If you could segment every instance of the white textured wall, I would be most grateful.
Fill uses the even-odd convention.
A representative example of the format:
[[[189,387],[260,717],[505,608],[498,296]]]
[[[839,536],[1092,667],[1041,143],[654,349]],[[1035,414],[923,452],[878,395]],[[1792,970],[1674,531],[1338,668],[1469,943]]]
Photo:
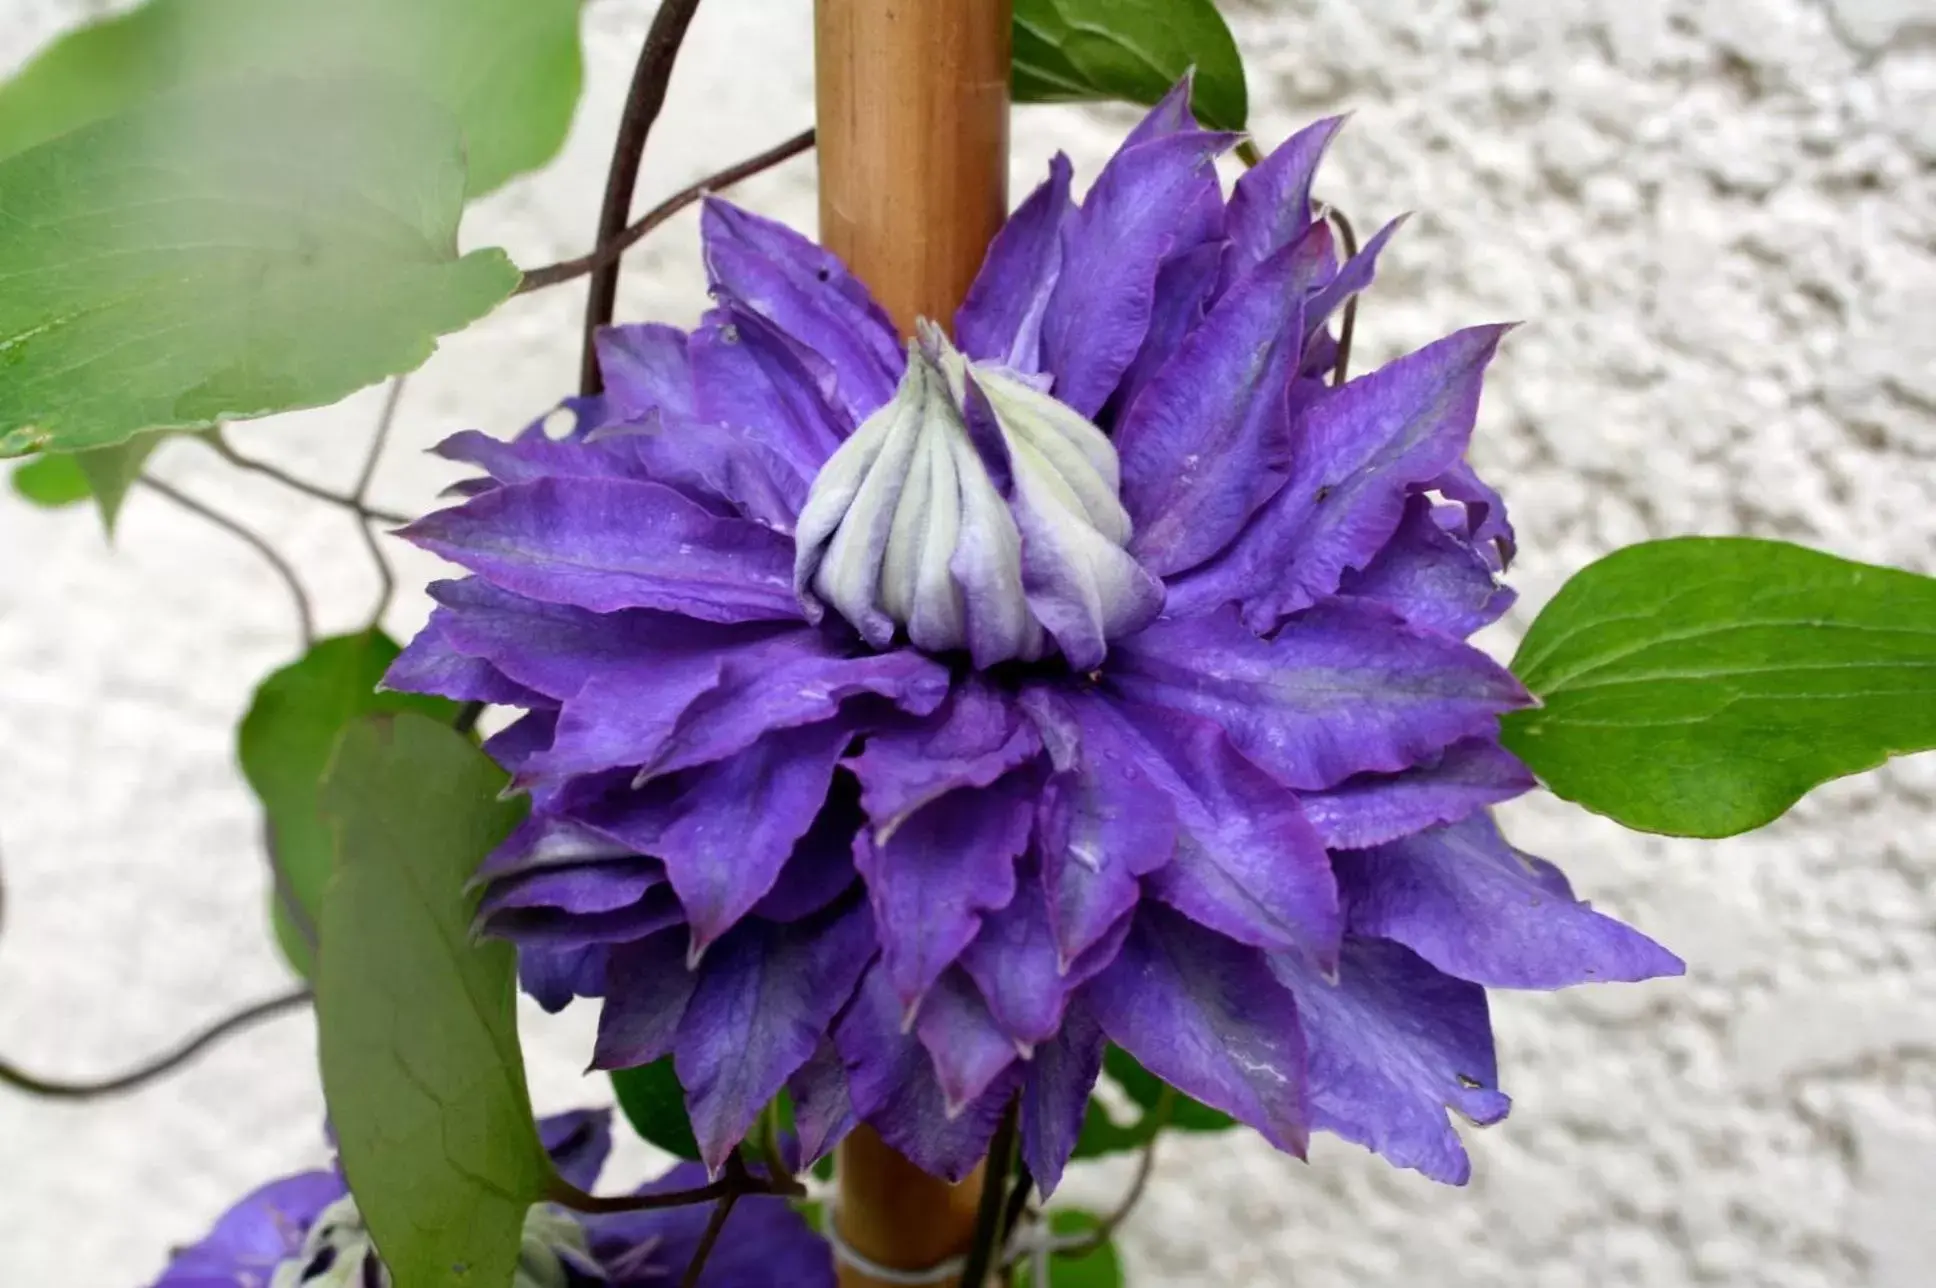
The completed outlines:
[[[1363,317],[1368,346],[1384,354],[1476,320],[1526,318],[1495,371],[1476,453],[1511,500],[1524,543],[1517,630],[1569,572],[1616,545],[1670,532],[1749,533],[1805,540],[1849,556],[1936,570],[1936,0],[1254,0],[1232,14],[1252,67],[1256,130],[1269,143],[1318,113],[1356,110],[1321,191],[1366,223],[1418,209]],[[1126,1245],[1138,1284],[1444,1287],[1931,1284],[1936,1261],[1936,759],[1825,789],[1764,835],[1715,845],[1641,839],[1546,800],[1510,811],[1517,840],[1566,864],[1583,890],[1685,954],[1689,979],[1560,997],[1508,996],[1495,1009],[1514,1116],[1476,1139],[1477,1177],[1467,1190],[1440,1189],[1324,1140],[1307,1168],[1237,1136],[1176,1142]],[[150,495],[135,496],[111,552],[86,511],[49,516],[0,497],[0,832],[9,890],[0,954],[0,1050],[41,1070],[76,1073],[120,1067],[228,1007],[284,986],[263,929],[255,813],[231,762],[231,731],[255,679],[293,653],[282,593],[249,552]],[[294,1018],[234,1043],[171,1084],[113,1103],[59,1108],[0,1093],[0,1284],[117,1288],[147,1282],[171,1241],[195,1236],[236,1193],[320,1154],[312,1038]],[[808,0],[710,0],[697,23],[645,174],[651,196],[804,126],[810,109]],[[447,345],[410,389],[379,499],[424,508],[449,475],[420,449],[461,426],[511,433],[571,382],[579,297],[568,288],[520,302]],[[564,159],[477,209],[468,234],[536,264],[585,248],[610,131],[649,3],[599,0],[590,8],[591,88]],[[177,443],[158,458],[163,474],[259,524],[314,579],[328,628],[354,628],[374,584],[345,522]],[[236,431],[236,441],[319,479],[346,482],[377,406],[367,394],[341,408]],[[632,257],[621,316],[690,320],[702,302],[691,219],[664,230]],[[1039,108],[1017,115],[1017,191],[1060,146],[1090,175],[1128,116]],[[546,1108],[602,1095],[579,1079],[587,1016],[529,1026],[535,1084]],[[0,70],[93,8],[83,0],[0,0]],[[812,167],[798,164],[741,192],[759,210],[811,220]],[[1102,1203],[1124,1176],[1112,1166],[1073,1187]],[[413,593],[389,617],[408,632],[426,609]],[[422,584],[433,564],[404,556],[406,583]]]

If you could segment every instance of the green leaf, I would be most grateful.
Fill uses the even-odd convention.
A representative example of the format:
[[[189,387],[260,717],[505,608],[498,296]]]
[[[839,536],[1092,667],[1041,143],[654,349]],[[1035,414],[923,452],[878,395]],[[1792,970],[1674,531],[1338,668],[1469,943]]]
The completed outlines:
[[[16,494],[33,504],[45,508],[61,508],[86,500],[91,494],[89,479],[74,456],[56,454],[41,456],[21,463],[11,473],[11,484]]]
[[[1051,1263],[1049,1288],[1122,1288],[1124,1277],[1113,1241],[1106,1241],[1082,1257],[1057,1256]],[[1055,1209],[1048,1214],[1051,1231],[1060,1236],[1090,1235],[1102,1227],[1102,1219],[1091,1213],[1075,1209]],[[1016,1282],[1019,1288],[1034,1288],[1031,1270],[1025,1261],[1018,1271]]]
[[[672,1058],[668,1056],[650,1064],[634,1068],[613,1071],[611,1077],[619,1105],[634,1128],[643,1139],[683,1159],[697,1161],[701,1156],[687,1113],[683,1091],[674,1072]]]
[[[1197,73],[1191,104],[1200,120],[1213,129],[1242,130],[1247,121],[1247,89],[1243,64],[1235,41],[1211,0],[1015,0],[1012,94],[1019,103],[1117,99],[1153,105],[1193,66]]]
[[[583,83],[576,0],[174,0],[152,0],[126,13],[84,26],[59,39],[0,90],[0,158],[178,87],[253,78],[378,73],[413,84],[453,117],[462,130],[469,157],[468,192],[475,197],[549,160],[563,144]]]
[[[515,949],[503,942],[474,942],[470,932],[476,902],[465,886],[483,856],[516,825],[524,805],[497,799],[507,775],[463,735],[419,714],[365,716],[346,730],[324,787],[322,805],[336,841],[337,871],[323,902],[317,999],[323,1084],[343,1167],[370,1233],[398,1288],[506,1288],[517,1264],[526,1209],[546,1193],[553,1175],[533,1122],[516,1027]]]
[[[1506,718],[1504,740],[1555,793],[1640,831],[1719,838],[1766,824],[1821,782],[1875,767],[1891,756],[1936,747],[1936,581],[1898,570],[1856,563],[1786,543],[1746,539],[1685,538],[1634,545],[1606,557],[1576,575],[1538,616],[1512,666],[1541,704]]]
[[[320,811],[321,786],[332,752],[346,727],[368,713],[413,711],[449,725],[457,706],[441,698],[377,691],[377,685],[400,649],[379,631],[320,640],[303,658],[273,673],[258,688],[238,730],[237,754],[243,773],[262,804],[267,825],[267,839],[280,879],[271,904],[277,937],[290,964],[305,977],[314,977],[314,964],[309,945],[333,866],[333,840]]]
[[[377,81],[292,81],[160,99],[0,162],[0,455],[109,446],[146,429],[204,427],[223,417],[244,417],[327,403],[426,360],[437,336],[469,324],[511,293],[519,276],[502,252],[455,253],[465,171],[456,128],[408,88]]]

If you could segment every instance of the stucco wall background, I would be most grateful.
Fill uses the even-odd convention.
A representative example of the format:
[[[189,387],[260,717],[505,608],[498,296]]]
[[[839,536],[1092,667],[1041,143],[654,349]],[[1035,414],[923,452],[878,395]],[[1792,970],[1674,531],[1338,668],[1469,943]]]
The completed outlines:
[[[1492,639],[1502,652],[1569,573],[1618,544],[1669,533],[1747,533],[1803,540],[1852,557],[1936,571],[1936,4],[1929,0],[1256,0],[1228,6],[1251,67],[1255,128],[1266,145],[1318,114],[1354,110],[1319,190],[1365,225],[1416,209],[1361,318],[1367,357],[1383,357],[1473,321],[1523,317],[1490,381],[1476,454],[1509,499],[1522,536],[1521,606]],[[1322,1138],[1308,1167],[1237,1135],[1168,1143],[1147,1204],[1123,1237],[1133,1283],[1315,1288],[1722,1284],[1912,1288],[1936,1281],[1936,764],[1926,757],[1820,791],[1774,829],[1718,845],[1638,838],[1548,799],[1513,806],[1505,821],[1519,844],[1563,863],[1588,897],[1645,927],[1691,962],[1687,980],[1494,1001],[1512,1118],[1471,1138],[1477,1175],[1466,1190],[1442,1189]],[[256,816],[232,761],[232,730],[254,683],[296,649],[287,601],[252,553],[153,495],[135,495],[112,552],[85,510],[50,515],[0,497],[0,846],[8,888],[0,953],[0,1051],[38,1071],[74,1075],[120,1068],[286,980],[264,933]],[[323,1156],[309,1022],[292,1017],[233,1042],[170,1083],[116,1102],[59,1107],[0,1092],[0,1284],[139,1286],[245,1188]],[[811,117],[807,0],[709,0],[694,28],[643,182],[645,201],[800,129]],[[518,302],[445,347],[410,387],[376,496],[390,508],[422,510],[453,473],[422,449],[465,426],[510,434],[572,382],[580,292],[564,287]],[[565,156],[475,209],[466,236],[534,265],[584,250],[618,103],[651,6],[646,0],[596,0],[589,8],[590,87]],[[177,442],[157,456],[156,471],[266,532],[311,579],[326,630],[354,629],[376,585],[345,519]],[[341,407],[235,430],[239,445],[326,483],[350,480],[379,399],[366,393]],[[694,220],[665,228],[630,258],[620,316],[690,321],[703,305]],[[1090,176],[1132,116],[1058,107],[1016,114],[1018,196],[1060,147]],[[604,1100],[601,1082],[580,1079],[591,1017],[531,1010],[525,1031],[541,1109]],[[90,11],[87,0],[3,0],[0,71]],[[745,203],[811,228],[813,170],[799,161],[740,190]],[[1080,1175],[1070,1197],[1107,1205],[1128,1172],[1113,1164]],[[387,618],[407,634],[428,609],[412,589]],[[435,574],[434,561],[395,550],[407,588]],[[651,1161],[633,1148],[612,1178],[635,1179]]]

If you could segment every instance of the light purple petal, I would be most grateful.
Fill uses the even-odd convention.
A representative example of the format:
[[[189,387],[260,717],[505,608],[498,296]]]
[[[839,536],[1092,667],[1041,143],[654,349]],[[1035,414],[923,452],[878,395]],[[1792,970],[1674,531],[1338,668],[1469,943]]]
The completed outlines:
[[[1158,270],[1165,259],[1204,240],[1199,220],[1206,196],[1218,202],[1213,160],[1233,143],[1233,136],[1207,132],[1176,133],[1123,149],[1111,159],[1064,232],[1062,270],[1045,315],[1043,330],[1045,367],[1056,376],[1055,396],[1083,415],[1093,417],[1109,397],[1142,344],[1149,325]]]
[[[403,529],[400,535],[508,590],[546,602],[573,605],[601,613],[631,608],[660,609],[708,621],[799,620],[800,611],[792,591],[792,551],[789,539],[758,523],[716,516],[666,486],[615,479],[553,478],[496,489],[455,508],[434,513]]]
[[[876,947],[865,907],[858,904],[787,926],[748,920],[713,947],[700,969],[698,985],[681,1021],[675,1044],[675,1068],[686,1095],[694,1132],[708,1167],[716,1172],[767,1103],[812,1056],[822,1037],[849,997]]]
[[[469,655],[451,646],[442,629],[451,616],[445,609],[434,610],[428,623],[391,663],[380,687],[391,691],[439,695],[458,701],[522,707],[528,709],[555,705],[550,697],[513,681],[485,659]]]
[[[699,419],[739,429],[792,464],[803,475],[811,477],[851,431],[854,423],[834,401],[837,395],[832,371],[818,355],[799,346],[751,310],[722,308],[711,311],[689,341],[695,384],[695,414]]]
[[[1487,987],[1549,989],[1587,982],[1632,981],[1683,974],[1685,964],[1646,936],[1576,900],[1559,869],[1511,848],[1488,815],[1481,813],[1370,850],[1340,853],[1335,862],[1353,934],[1398,940],[1442,971]]]
[[[1498,715],[1530,701],[1517,680],[1483,654],[1444,636],[1414,631],[1387,610],[1361,601],[1332,600],[1288,622],[1274,640],[1256,638],[1229,608],[1197,618],[1167,619],[1116,648],[1109,673],[1110,687],[1136,701],[1199,715],[1223,727],[1243,753],[1293,789],[1318,791],[1364,771],[1398,772],[1465,737],[1496,734]]]
[[[1299,794],[1304,813],[1330,849],[1360,849],[1388,842],[1438,824],[1455,821],[1533,789],[1537,782],[1516,757],[1488,737],[1475,737],[1452,744],[1441,755],[1397,774],[1357,774],[1326,790]]]
[[[265,1284],[278,1263],[300,1252],[308,1230],[323,1211],[348,1192],[343,1178],[333,1170],[312,1170],[273,1181],[254,1190],[225,1212],[204,1240],[176,1253],[167,1271],[153,1288],[230,1288],[255,1282]]]
[[[694,411],[692,367],[688,355],[686,333],[661,323],[605,327],[595,339],[597,359],[606,387],[606,397],[615,420],[633,420],[655,409],[689,417]]]
[[[1039,848],[1048,915],[1063,971],[1099,941],[1138,903],[1141,879],[1171,860],[1177,836],[1176,808],[1142,765],[1149,751],[1096,697],[1074,692],[1059,695],[1039,689],[1025,693],[1024,702],[1042,729],[1057,765],[1042,806]]]
[[[697,975],[687,967],[687,937],[683,929],[669,929],[645,939],[611,949],[606,965],[606,1001],[601,1009],[591,1068],[603,1070],[639,1067],[671,1053],[679,1027],[697,982]]]
[[[932,1058],[937,1082],[943,1093],[945,1112],[954,1116],[979,1099],[1021,1055],[1015,1043],[994,1018],[972,980],[958,967],[945,971],[922,1000],[915,1027],[917,1037]]]
[[[1500,327],[1479,327],[1460,332],[1359,378],[1307,405],[1293,426],[1294,466],[1291,477],[1225,554],[1172,584],[1169,611],[1194,614],[1231,600],[1245,600],[1245,619],[1255,630],[1269,630],[1281,618],[1334,592],[1346,569],[1365,567],[1396,531],[1410,490],[1440,475],[1463,455],[1476,416],[1484,370],[1505,331]]]
[[[927,1050],[903,1026],[903,1007],[882,967],[869,970],[835,1031],[835,1041],[848,1070],[850,1094],[856,1115],[877,1130],[887,1144],[927,1173],[957,1183],[971,1173],[988,1151],[989,1143],[1020,1079],[1020,1070],[1012,1066],[980,1099],[957,1115],[949,1114]]]
[[[1016,895],[1005,907],[984,915],[979,933],[960,958],[960,963],[977,988],[990,1016],[1011,1042],[1031,1046],[1051,1039],[1061,1025],[1071,982],[1061,961],[1038,868],[1031,855],[1019,867]]]
[[[497,484],[525,483],[553,476],[639,478],[644,477],[635,464],[621,455],[582,439],[554,440],[542,433],[523,435],[509,442],[474,430],[465,430],[443,440],[433,450],[437,456],[483,469]]]
[[[1262,162],[1238,178],[1226,211],[1227,242],[1220,293],[1284,246],[1303,236],[1312,224],[1311,189],[1315,171],[1345,118],[1341,116],[1320,120],[1291,136]]]
[[[710,281],[825,358],[834,371],[838,397],[852,421],[857,422],[889,400],[906,358],[897,332],[889,318],[837,256],[790,229],[713,197],[704,202],[701,227],[704,256]]]
[[[1341,580],[1340,594],[1370,599],[1389,606],[1413,625],[1463,639],[1500,618],[1514,602],[1514,592],[1496,582],[1491,565],[1479,552],[1439,524],[1429,498],[1416,494],[1407,501],[1403,519],[1393,537],[1362,572],[1348,571]]]
[[[1113,964],[1088,985],[1083,996],[1110,1039],[1176,1089],[1257,1129],[1276,1147],[1303,1157],[1308,1135],[1305,1049],[1294,998],[1272,975],[1265,955],[1206,929],[1157,903],[1142,904],[1124,948]]]
[[[1363,1145],[1394,1163],[1448,1184],[1464,1184],[1471,1176],[1470,1160],[1446,1113],[1448,1106],[1480,1126],[1496,1122],[1509,1111],[1510,1100],[1496,1090],[1498,1079],[1486,998],[1482,987],[1444,975],[1402,946],[1385,940],[1354,939],[1347,943],[1335,983],[1290,954],[1273,956],[1272,969],[1295,996],[1308,1050],[1309,1089],[1313,1125]]]
[[[1042,745],[1035,728],[1001,691],[972,674],[954,688],[947,703],[927,720],[875,731],[860,754],[846,762],[862,786],[862,803],[880,839],[888,838],[912,812],[960,787],[984,787],[1039,754]]]
[[[656,411],[637,422],[608,426],[596,431],[588,444],[624,460],[630,475],[669,486],[714,513],[742,516],[783,532],[790,532],[806,497],[810,479],[798,466],[739,429]]]
[[[1136,525],[1131,550],[1150,571],[1165,576],[1200,564],[1230,542],[1253,512],[1282,485],[1291,468],[1289,389],[1299,367],[1303,331],[1295,286],[1303,271],[1297,242],[1280,250],[1230,291],[1135,402],[1115,435],[1123,463],[1123,499]]]
[[[1191,107],[1194,85],[1194,70],[1190,70],[1173,85],[1149,110],[1125,139],[1124,148],[1179,133],[1198,132],[1201,128]]]
[[[1003,365],[1029,374],[1041,370],[1041,323],[1061,268],[1062,230],[1076,208],[1070,198],[1072,168],[1067,156],[1059,153],[1051,160],[1049,177],[1018,207],[991,243],[986,258],[955,319],[955,336],[962,350],[972,358]]]
[[[1053,1193],[1076,1146],[1090,1096],[1100,1074],[1106,1043],[1100,1027],[1082,1006],[1069,1010],[1058,1036],[1038,1047],[1024,1074],[1020,1124],[1022,1156],[1045,1197]]]
[[[917,811],[883,844],[864,828],[856,840],[855,862],[867,884],[882,942],[885,970],[905,1010],[911,1010],[975,937],[983,913],[1005,906],[1016,893],[1015,859],[1026,847],[1032,827],[1036,789],[1028,775],[1013,774],[986,788],[957,790]]]
[[[846,1069],[831,1038],[823,1035],[808,1061],[788,1079],[788,1088],[793,1100],[795,1132],[797,1137],[802,1167],[810,1167],[828,1154],[857,1124],[849,1094]]]

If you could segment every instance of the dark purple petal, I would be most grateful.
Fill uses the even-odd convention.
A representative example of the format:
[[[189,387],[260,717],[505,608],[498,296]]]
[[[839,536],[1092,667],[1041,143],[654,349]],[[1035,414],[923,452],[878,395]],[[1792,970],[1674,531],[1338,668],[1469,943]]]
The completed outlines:
[[[1646,936],[1576,900],[1558,868],[1513,849],[1488,815],[1481,813],[1370,850],[1340,853],[1335,862],[1353,934],[1397,940],[1446,973],[1489,987],[1551,989],[1585,982],[1632,981],[1683,974],[1685,964]]]
[[[1186,338],[1203,323],[1223,254],[1223,243],[1212,240],[1170,257],[1159,267],[1150,322],[1141,345],[1097,423],[1118,426],[1137,398],[1176,353]]]
[[[1029,374],[1041,370],[1041,323],[1061,267],[1063,228],[1075,210],[1070,194],[1072,168],[1066,155],[1059,153],[1051,160],[1049,178],[1013,213],[989,247],[986,258],[955,319],[955,336],[962,350],[972,358],[1004,365]]]
[[[882,967],[868,971],[833,1036],[848,1071],[850,1095],[855,1114],[877,1130],[886,1143],[922,1170],[955,1183],[963,1180],[980,1162],[1021,1076],[1014,1065],[977,1101],[958,1114],[949,1114],[928,1052],[903,1025],[904,1008]]]
[[[711,311],[689,342],[696,388],[695,413],[699,419],[740,429],[811,477],[853,429],[853,420],[837,404],[837,389],[832,369],[816,353],[801,347],[750,309],[728,307]]]
[[[1056,376],[1055,396],[1083,415],[1093,417],[1109,397],[1142,344],[1149,325],[1158,270],[1169,255],[1189,249],[1204,239],[1199,221],[1206,197],[1218,202],[1213,160],[1233,143],[1234,136],[1207,132],[1176,133],[1122,149],[1112,158],[1064,231],[1062,269],[1042,324],[1045,367]]]
[[[1378,259],[1387,244],[1410,217],[1401,215],[1384,226],[1349,260],[1337,272],[1313,291],[1305,304],[1305,323],[1307,330],[1315,332],[1324,326],[1334,312],[1353,296],[1369,288],[1374,279]]]
[[[1230,542],[1253,512],[1282,485],[1291,468],[1289,389],[1298,370],[1303,330],[1295,286],[1303,270],[1297,242],[1280,250],[1230,291],[1134,403],[1116,435],[1123,466],[1123,499],[1136,525],[1130,549],[1153,573],[1168,575],[1200,564]]]
[[[1360,849],[1389,842],[1440,823],[1451,822],[1534,789],[1537,782],[1516,757],[1488,737],[1475,737],[1452,744],[1440,756],[1397,774],[1361,774],[1348,778],[1328,790],[1300,794],[1302,809],[1329,849]]]
[[[520,717],[483,742],[482,749],[509,772],[515,775],[526,762],[550,746],[555,735],[557,712],[549,710],[537,710]]]
[[[753,909],[753,914],[776,923],[798,920],[816,913],[849,889],[859,877],[853,862],[854,838],[866,819],[858,804],[858,788],[850,774],[836,773],[820,813],[795,846],[774,886]]]
[[[879,839],[887,839],[912,812],[960,787],[986,787],[1006,773],[1035,757],[1042,747],[1036,729],[1002,693],[980,677],[972,674],[954,688],[945,706],[924,721],[881,729],[870,736],[864,750],[846,763],[861,783],[863,804]]]
[[[590,1191],[594,1186],[612,1147],[611,1112],[605,1109],[568,1112],[546,1118],[538,1123],[540,1138],[558,1173],[564,1180],[582,1190]]]
[[[597,359],[606,387],[606,397],[614,420],[634,420],[655,409],[687,417],[694,413],[693,378],[686,333],[671,326],[649,323],[606,327],[599,332],[595,341]]]
[[[1397,530],[1409,491],[1440,475],[1463,455],[1476,416],[1483,373],[1505,330],[1500,327],[1479,327],[1458,333],[1359,378],[1307,405],[1293,426],[1294,464],[1291,477],[1222,556],[1171,584],[1170,613],[1198,613],[1230,600],[1245,600],[1245,619],[1255,630],[1269,630],[1285,615],[1334,593],[1345,570],[1365,567]]]
[[[588,446],[600,448],[625,461],[629,475],[668,486],[714,513],[741,516],[783,532],[790,531],[807,494],[810,479],[797,465],[738,429],[654,411],[638,422],[608,426],[596,432]]]
[[[1118,647],[1112,658],[1108,683],[1135,701],[1199,715],[1223,727],[1244,754],[1292,788],[1317,791],[1364,771],[1393,772],[1405,769],[1463,737],[1496,733],[1498,715],[1530,701],[1513,676],[1477,650],[1443,636],[1414,631],[1388,611],[1363,601],[1333,600],[1295,618],[1271,641],[1255,637],[1229,608],[1196,618],[1166,619]]]
[[[635,902],[609,911],[580,913],[550,906],[510,907],[479,916],[478,933],[537,947],[561,950],[634,942],[681,924],[683,915],[668,886],[656,885]]]
[[[945,971],[923,998],[915,1026],[916,1035],[931,1057],[947,1115],[954,1116],[981,1097],[1021,1054],[1012,1038],[996,1022],[972,980],[959,967]]]
[[[1370,599],[1388,605],[1412,625],[1464,638],[1497,620],[1513,604],[1514,592],[1496,582],[1492,566],[1477,550],[1439,524],[1429,498],[1416,494],[1407,501],[1403,519],[1393,537],[1362,572],[1347,571],[1340,582],[1340,594]]]
[[[846,1069],[831,1038],[823,1036],[808,1061],[789,1078],[788,1087],[794,1105],[794,1126],[803,1167],[810,1167],[828,1154],[857,1124],[849,1094]]]
[[[614,479],[551,478],[487,492],[456,508],[434,513],[403,529],[400,535],[508,590],[546,602],[573,605],[601,613],[634,608],[661,609],[712,622],[800,619],[792,587],[792,551],[789,539],[761,524],[714,515],[663,485]]]
[[[830,1247],[782,1197],[752,1195],[737,1201],[723,1236],[713,1248],[698,1283],[703,1288],[835,1288],[836,1278]],[[673,1288],[681,1283],[714,1212],[715,1204],[695,1204],[655,1210],[583,1217],[594,1255],[613,1288]],[[642,1194],[669,1193],[701,1187],[708,1179],[700,1164],[683,1164],[640,1190]]]
[[[1076,1146],[1090,1095],[1100,1075],[1106,1043],[1101,1029],[1083,1006],[1071,1007],[1056,1038],[1038,1047],[1024,1074],[1020,1122],[1022,1155],[1045,1198],[1058,1187],[1063,1171]]]
[[[1081,692],[1059,694],[1037,689],[1023,698],[1049,743],[1056,770],[1042,804],[1039,847],[1048,916],[1064,973],[1138,903],[1141,878],[1171,861],[1178,825],[1174,805],[1141,764],[1149,752],[1099,700]]]
[[[1016,894],[1015,859],[1026,847],[1032,827],[1036,787],[1029,775],[1013,774],[986,788],[957,790],[917,811],[883,844],[864,828],[856,839],[855,860],[868,888],[882,942],[885,972],[906,1011],[910,1011],[975,937],[984,913],[1005,906]]]
[[[748,920],[709,951],[675,1041],[675,1068],[686,1095],[694,1132],[708,1167],[716,1172],[767,1103],[808,1060],[849,996],[876,948],[866,908],[857,902],[806,921],[784,925]]]
[[[482,918],[507,909],[552,908],[575,914],[591,914],[615,911],[632,905],[666,880],[665,869],[654,859],[632,858],[575,864],[545,866],[494,881],[480,903],[478,913]]]
[[[1060,957],[1037,864],[1029,857],[1019,866],[1016,896],[1004,907],[984,915],[979,933],[960,958],[960,963],[979,991],[990,1015],[1012,1043],[1030,1046],[1049,1040],[1060,1027],[1071,983]]]
[[[1347,943],[1335,983],[1289,953],[1272,957],[1272,968],[1280,981],[1294,992],[1306,1042],[1312,1124],[1363,1145],[1395,1163],[1447,1184],[1465,1184],[1471,1175],[1470,1161],[1445,1112],[1448,1106],[1479,1126],[1504,1118],[1511,1102],[1495,1089],[1498,1081],[1485,989],[1440,973],[1404,947],[1385,940],[1355,939]]]
[[[697,974],[687,966],[687,936],[683,929],[673,929],[610,950],[606,971],[606,999],[601,1011],[591,1068],[605,1070],[639,1067],[671,1053],[680,1025],[697,982]]]
[[[898,334],[888,317],[838,257],[790,229],[713,197],[705,200],[701,225],[704,256],[710,281],[825,358],[834,371],[838,396],[850,418],[856,423],[889,400],[906,359]]]
[[[227,1288],[254,1283],[267,1284],[277,1265],[301,1251],[306,1234],[321,1212],[348,1192],[343,1178],[334,1171],[315,1170],[276,1180],[251,1192],[223,1214],[205,1239],[178,1252],[154,1288]]]
[[[519,986],[548,1013],[557,1014],[579,997],[603,997],[605,990],[605,975],[610,949],[603,944],[564,949],[525,945],[518,948]]]
[[[1176,1089],[1257,1129],[1276,1147],[1303,1157],[1308,1135],[1305,1048],[1294,998],[1272,975],[1264,953],[1237,944],[1156,903],[1141,905],[1129,936],[1117,960],[1086,987],[1083,996],[1110,1039]]]
[[[1461,460],[1426,486],[1463,505],[1466,513],[1463,535],[1478,547],[1496,571],[1509,565],[1516,551],[1516,537],[1500,495],[1479,478],[1468,462]]]
[[[1315,171],[1345,118],[1341,116],[1320,120],[1291,136],[1262,162],[1237,179],[1227,210],[1225,228],[1229,243],[1224,260],[1220,293],[1278,250],[1305,235],[1313,222],[1310,194]]]

